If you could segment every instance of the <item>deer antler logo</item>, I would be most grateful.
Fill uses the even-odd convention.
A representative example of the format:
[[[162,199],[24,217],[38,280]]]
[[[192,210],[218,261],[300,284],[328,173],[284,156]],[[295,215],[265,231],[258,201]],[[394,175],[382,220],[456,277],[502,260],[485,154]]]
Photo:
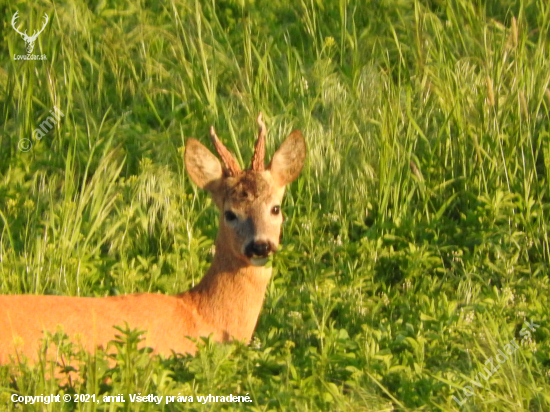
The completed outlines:
[[[27,36],[27,30],[23,33],[18,30],[15,24],[18,17],[18,10],[14,15],[12,19],[12,26],[17,33],[20,34],[26,43],[27,54],[31,54],[34,48],[35,42],[38,36],[44,29],[49,20],[48,16],[45,12],[44,17],[45,21],[39,32],[34,31],[32,36]]]

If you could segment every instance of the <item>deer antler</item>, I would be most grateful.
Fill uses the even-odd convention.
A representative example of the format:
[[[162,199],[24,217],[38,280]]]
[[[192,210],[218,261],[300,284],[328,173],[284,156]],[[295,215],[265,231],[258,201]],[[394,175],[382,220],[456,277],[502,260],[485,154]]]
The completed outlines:
[[[45,13],[43,17],[45,18],[45,21],[41,29],[37,33],[35,32],[32,33],[34,34],[30,37],[31,41],[36,40],[36,39],[40,33],[44,30],[49,20],[49,18],[47,14]]]
[[[28,37],[26,33],[26,29],[24,33],[20,32],[15,25],[18,17],[18,12],[17,10],[12,19],[12,26],[17,33],[24,37]]]
[[[210,136],[215,147],[225,166],[225,168],[229,176],[235,176],[242,171],[240,167],[232,155],[219,139],[216,134],[213,125],[210,128]]]
[[[257,140],[255,144],[255,149],[253,157],[252,156],[251,170],[258,171],[263,171],[265,168],[264,157],[265,159],[265,147],[266,127],[263,121],[262,117],[262,113],[260,112],[257,118],[257,122],[259,126],[259,131]]]

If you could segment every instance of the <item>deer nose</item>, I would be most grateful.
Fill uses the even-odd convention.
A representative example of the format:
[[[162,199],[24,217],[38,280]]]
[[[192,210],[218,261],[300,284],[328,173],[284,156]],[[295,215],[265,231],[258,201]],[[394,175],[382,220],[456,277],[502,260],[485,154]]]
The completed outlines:
[[[273,249],[273,247],[270,242],[262,241],[252,241],[246,246],[245,251],[245,255],[250,258],[256,256],[263,257],[267,257]]]

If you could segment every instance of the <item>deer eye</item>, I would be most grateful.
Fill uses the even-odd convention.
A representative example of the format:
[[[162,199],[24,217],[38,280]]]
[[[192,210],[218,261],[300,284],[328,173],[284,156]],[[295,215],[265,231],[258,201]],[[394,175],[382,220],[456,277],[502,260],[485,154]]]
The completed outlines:
[[[278,206],[274,206],[271,210],[271,213],[274,215],[279,215],[280,213],[280,206],[276,205]]]
[[[234,212],[227,210],[229,211],[225,211],[224,214],[225,220],[228,222],[232,222],[236,220],[237,218],[237,217]]]

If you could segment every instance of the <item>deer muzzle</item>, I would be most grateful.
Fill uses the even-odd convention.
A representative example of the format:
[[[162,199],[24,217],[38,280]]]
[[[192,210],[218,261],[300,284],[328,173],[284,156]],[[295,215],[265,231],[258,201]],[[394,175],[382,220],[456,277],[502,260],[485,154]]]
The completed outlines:
[[[254,266],[262,266],[266,264],[269,259],[269,256],[276,251],[276,247],[272,242],[264,241],[251,241],[245,248],[244,252]]]

